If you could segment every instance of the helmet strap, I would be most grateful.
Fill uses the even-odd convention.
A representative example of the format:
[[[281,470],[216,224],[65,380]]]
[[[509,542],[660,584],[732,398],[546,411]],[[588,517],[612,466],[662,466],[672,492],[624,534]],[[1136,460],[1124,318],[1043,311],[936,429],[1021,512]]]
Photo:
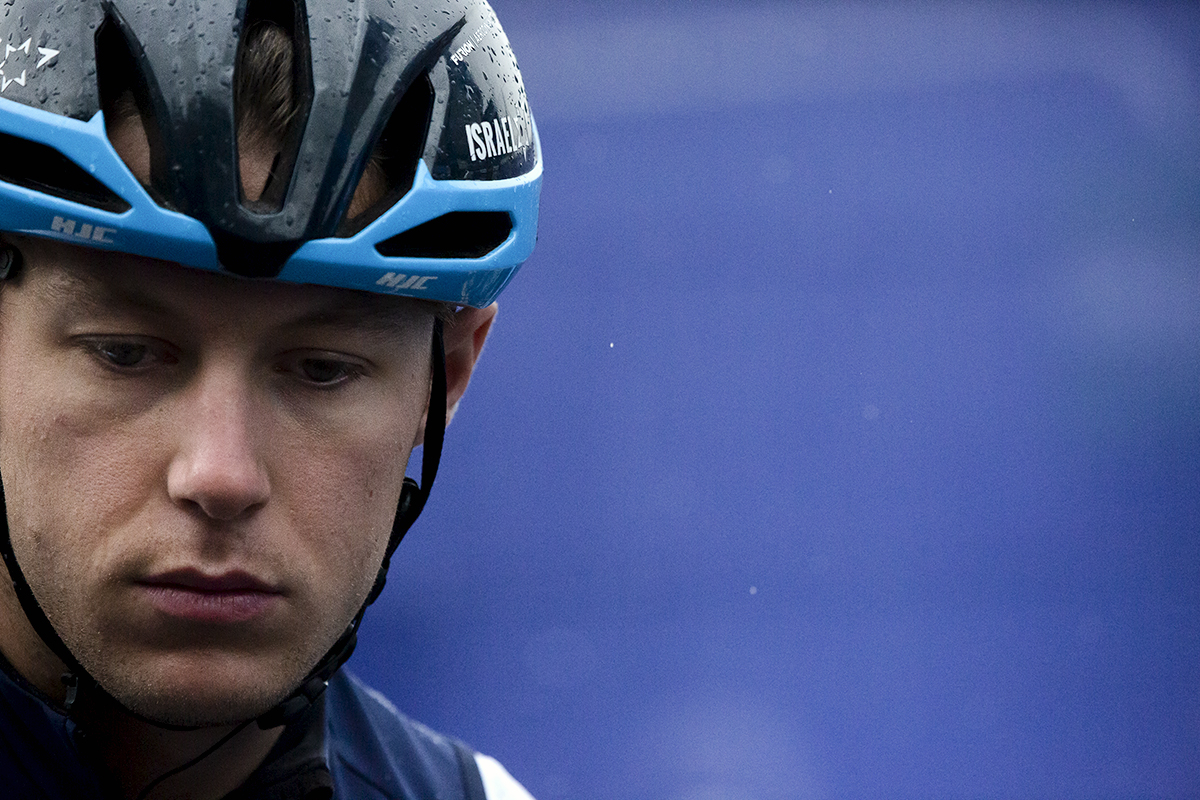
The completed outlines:
[[[375,601],[384,588],[391,558],[404,536],[423,510],[439,468],[447,422],[447,384],[442,320],[438,316],[434,322],[431,362],[431,387],[424,434],[421,480],[420,486],[410,478],[405,478],[390,538],[374,585],[363,608]]]

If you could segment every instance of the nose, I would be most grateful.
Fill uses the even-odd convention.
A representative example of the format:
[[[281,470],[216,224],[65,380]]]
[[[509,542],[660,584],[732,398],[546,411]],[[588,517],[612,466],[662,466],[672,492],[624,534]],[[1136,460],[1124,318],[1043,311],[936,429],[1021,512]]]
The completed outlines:
[[[183,401],[178,408],[180,432],[177,449],[168,467],[167,486],[169,495],[176,504],[215,520],[231,521],[248,516],[266,503],[270,493],[270,481],[261,450],[265,437],[261,415],[256,416],[252,388],[229,370],[223,371],[214,369],[200,374],[183,395]]]

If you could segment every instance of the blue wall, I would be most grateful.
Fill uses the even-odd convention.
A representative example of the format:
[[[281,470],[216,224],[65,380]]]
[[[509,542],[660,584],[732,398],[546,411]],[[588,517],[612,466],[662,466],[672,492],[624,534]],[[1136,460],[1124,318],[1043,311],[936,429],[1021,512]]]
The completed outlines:
[[[451,433],[436,496],[400,552],[387,593],[372,611],[353,667],[414,716],[501,758],[539,799],[674,800],[894,797],[1133,798],[1200,796],[1200,47],[1200,8],[1195,3],[1079,5],[495,2],[522,64],[547,160],[540,248],[504,296],[493,340]]]

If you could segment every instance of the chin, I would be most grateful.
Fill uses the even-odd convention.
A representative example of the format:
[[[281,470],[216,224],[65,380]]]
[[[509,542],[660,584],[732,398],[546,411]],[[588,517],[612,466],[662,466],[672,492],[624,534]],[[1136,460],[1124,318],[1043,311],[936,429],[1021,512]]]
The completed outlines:
[[[122,700],[123,705],[144,718],[169,725],[193,727],[211,727],[229,725],[256,718],[274,707],[287,693],[270,697],[252,696],[231,696],[227,693],[213,697],[158,697],[144,696]]]
[[[146,669],[139,678],[132,681],[115,676],[95,675],[101,686],[124,706],[137,714],[152,720],[172,725],[191,726],[213,726],[231,724],[255,718],[268,711],[289,695],[302,681],[311,668],[288,664],[263,665],[255,660],[222,659],[217,663],[196,662],[159,664],[157,669]]]

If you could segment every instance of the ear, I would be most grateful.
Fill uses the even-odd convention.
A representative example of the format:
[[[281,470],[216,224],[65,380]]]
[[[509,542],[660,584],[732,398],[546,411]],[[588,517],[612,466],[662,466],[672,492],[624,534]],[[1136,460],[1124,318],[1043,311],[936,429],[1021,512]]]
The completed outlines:
[[[479,309],[464,307],[455,313],[452,320],[445,323],[443,336],[445,355],[447,394],[447,426],[451,420],[467,387],[498,311],[498,305],[494,303],[485,308]],[[417,437],[417,444],[424,441],[424,419]]]

